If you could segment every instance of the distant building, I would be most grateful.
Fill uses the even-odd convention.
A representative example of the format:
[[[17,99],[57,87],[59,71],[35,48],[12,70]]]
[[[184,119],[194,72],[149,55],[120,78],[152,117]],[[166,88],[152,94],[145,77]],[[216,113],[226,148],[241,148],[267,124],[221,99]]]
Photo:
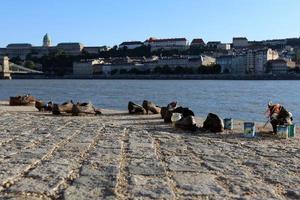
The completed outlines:
[[[245,37],[234,37],[232,42],[233,48],[247,48],[249,45],[248,39]]]
[[[83,60],[79,62],[74,62],[73,65],[73,75],[90,75],[97,74],[101,73],[101,69],[100,65],[104,64],[103,63],[103,61],[99,59],[94,59],[96,60]]]
[[[240,54],[235,56],[234,57],[232,61],[232,73],[237,74],[243,74],[248,73],[247,68],[247,56],[244,54]]]
[[[84,47],[84,45],[80,43],[60,43],[56,46],[57,50],[61,50],[62,51],[67,55],[76,56],[81,54]]]
[[[190,47],[201,47],[205,46],[205,41],[204,43],[203,39],[199,38],[195,39],[193,39],[190,45]]]
[[[247,54],[247,70],[249,73],[253,73],[260,74],[265,72],[265,64],[270,60],[274,60],[279,58],[279,56],[278,52],[271,49],[262,49],[258,50],[248,50],[246,56]]]
[[[265,67],[266,63],[270,60],[275,60],[279,58],[278,52],[271,49],[261,49],[259,50],[248,50],[243,52],[236,55],[221,56],[217,58],[217,64],[221,65],[222,72],[224,73],[224,72],[236,74],[242,74],[247,73],[254,74],[261,74],[265,72],[266,71]]]
[[[43,38],[43,47],[50,47],[51,45],[51,40],[48,34],[48,32]]]
[[[285,39],[275,39],[273,40],[268,40],[262,41],[263,45],[267,46],[271,46],[273,47],[277,46],[283,48],[284,48],[287,43],[287,40]]]
[[[108,49],[108,47],[106,46],[88,46],[90,47],[85,47],[84,46],[83,51],[88,53],[91,54],[99,54],[100,52],[107,51]]]
[[[7,45],[6,49],[6,53],[10,58],[14,57],[18,57],[22,59],[25,59],[28,54],[32,52],[31,51],[32,45],[27,43],[17,43],[15,44],[11,44]]]
[[[217,64],[221,66],[221,73],[233,73],[232,63],[234,56],[232,55],[225,55],[217,57],[216,62]]]
[[[124,42],[119,45],[119,49],[122,49],[126,47],[128,49],[134,49],[142,46],[144,44],[140,41],[131,41],[129,42]]]
[[[207,42],[206,46],[209,48],[213,49],[217,49],[218,45],[222,44],[221,43],[220,41],[211,41]]]
[[[270,72],[273,74],[287,74],[288,70],[291,69],[295,68],[296,67],[296,63],[292,61],[288,61],[283,59],[279,59],[275,60],[272,60],[268,61],[268,65],[270,69]]]
[[[151,47],[151,51],[162,50],[171,50],[175,49],[180,50],[186,50],[188,47],[188,42],[186,38],[180,38],[162,39],[150,38],[144,42],[144,45],[148,46],[149,44]]]
[[[231,45],[226,43],[221,43],[217,45],[217,49],[224,50],[230,50],[231,49]]]

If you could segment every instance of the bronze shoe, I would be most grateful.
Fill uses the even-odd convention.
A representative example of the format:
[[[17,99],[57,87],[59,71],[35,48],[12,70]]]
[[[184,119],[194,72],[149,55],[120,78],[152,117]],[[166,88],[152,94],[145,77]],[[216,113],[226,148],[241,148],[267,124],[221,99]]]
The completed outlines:
[[[128,104],[128,108],[129,114],[146,114],[146,110],[140,105],[134,103],[130,101]]]
[[[145,100],[144,99],[142,106],[146,111],[147,115],[149,111],[149,110],[154,114],[159,114],[161,112],[161,108],[157,106],[152,102]]]
[[[95,115],[96,113],[95,109],[93,105],[94,104],[88,103],[76,103],[78,104],[74,104],[72,108],[72,115],[74,116],[83,115],[87,115],[91,114]]]
[[[203,128],[210,131],[214,133],[223,132],[224,130],[224,125],[223,121],[220,117],[215,114],[211,113],[209,113],[206,119],[203,124]]]
[[[58,115],[64,113],[72,113],[73,105],[74,105],[72,101],[68,101],[70,102],[66,102],[60,105],[56,104],[53,105],[52,113],[56,115]]]
[[[196,131],[197,128],[195,118],[194,120],[194,116],[190,116],[192,115],[185,117],[184,117],[179,120],[175,122],[175,127],[178,128],[185,130],[194,131]]]

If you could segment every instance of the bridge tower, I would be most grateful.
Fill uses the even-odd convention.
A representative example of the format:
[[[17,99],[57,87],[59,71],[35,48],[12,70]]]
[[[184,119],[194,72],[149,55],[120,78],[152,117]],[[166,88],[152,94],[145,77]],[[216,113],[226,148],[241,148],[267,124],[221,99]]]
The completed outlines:
[[[2,65],[2,71],[0,71],[0,79],[11,79],[11,73],[9,67],[9,58],[7,56],[3,56],[5,57],[0,58],[0,62]]]

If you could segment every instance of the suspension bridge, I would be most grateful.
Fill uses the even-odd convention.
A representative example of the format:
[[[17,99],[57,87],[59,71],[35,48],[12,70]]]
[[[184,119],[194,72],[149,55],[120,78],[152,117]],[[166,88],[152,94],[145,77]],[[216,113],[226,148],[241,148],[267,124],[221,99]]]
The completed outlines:
[[[9,58],[7,56],[3,56],[5,57],[0,58],[0,79],[11,79],[12,76],[10,75],[17,74],[43,74],[43,72],[36,70],[32,70],[34,69],[27,68],[23,66],[15,64],[16,63],[9,62]]]

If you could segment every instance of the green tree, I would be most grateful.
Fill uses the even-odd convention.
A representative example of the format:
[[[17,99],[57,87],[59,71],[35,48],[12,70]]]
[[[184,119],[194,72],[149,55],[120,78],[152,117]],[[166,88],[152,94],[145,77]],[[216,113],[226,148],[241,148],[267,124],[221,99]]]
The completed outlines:
[[[172,70],[168,65],[164,65],[161,71],[162,74],[172,74],[173,71]]]
[[[133,68],[129,70],[129,73],[132,74],[139,74],[140,72],[140,70],[136,68]]]
[[[115,69],[111,71],[111,75],[114,75],[118,73],[118,69]]]
[[[180,66],[178,66],[174,69],[174,73],[177,74],[184,74],[186,72],[184,68]]]
[[[125,69],[120,69],[120,74],[127,74],[129,72]]]
[[[160,74],[162,72],[162,68],[160,66],[156,66],[153,70],[153,73],[158,74]]]
[[[31,69],[36,69],[36,66],[34,62],[30,60],[26,60],[24,64],[24,67]]]

